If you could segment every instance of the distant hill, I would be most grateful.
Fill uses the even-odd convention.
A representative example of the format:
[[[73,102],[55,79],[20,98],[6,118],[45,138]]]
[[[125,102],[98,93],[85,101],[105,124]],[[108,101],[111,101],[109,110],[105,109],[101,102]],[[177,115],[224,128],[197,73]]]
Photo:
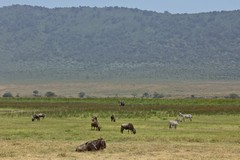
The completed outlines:
[[[107,80],[112,81],[120,81],[177,80],[240,80],[240,11],[228,11],[193,14],[172,14],[167,12],[161,13],[132,9],[115,7],[97,8],[84,7],[72,8],[59,8],[51,9],[39,7],[15,5],[13,6],[0,8],[0,82],[10,82],[33,81],[37,82],[50,81],[75,81],[79,80],[98,81],[103,81]]]

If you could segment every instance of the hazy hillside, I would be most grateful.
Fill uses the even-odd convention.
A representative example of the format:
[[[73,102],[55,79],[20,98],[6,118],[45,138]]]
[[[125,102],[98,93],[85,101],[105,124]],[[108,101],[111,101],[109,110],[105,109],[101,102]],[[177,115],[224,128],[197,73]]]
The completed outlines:
[[[159,13],[134,9],[120,8],[92,8],[86,7],[49,9],[40,7],[22,6],[17,5],[15,6],[0,8],[0,82],[19,81],[25,81],[74,80],[91,80],[95,81],[112,80],[158,80],[162,79],[215,80],[240,80],[240,11],[217,12],[194,14],[181,14]]]

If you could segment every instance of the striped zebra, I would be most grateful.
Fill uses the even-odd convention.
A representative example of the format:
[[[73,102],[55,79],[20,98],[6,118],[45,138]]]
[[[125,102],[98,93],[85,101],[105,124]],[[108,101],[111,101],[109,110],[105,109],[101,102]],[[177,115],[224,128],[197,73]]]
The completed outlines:
[[[169,128],[170,130],[173,126],[176,130],[178,124],[183,121],[180,120],[178,119],[174,120],[170,120],[169,123]]]
[[[183,119],[184,122],[186,118],[187,119],[191,119],[189,120],[192,121],[192,115],[190,114],[182,114],[180,111],[179,113],[179,117],[180,115]]]

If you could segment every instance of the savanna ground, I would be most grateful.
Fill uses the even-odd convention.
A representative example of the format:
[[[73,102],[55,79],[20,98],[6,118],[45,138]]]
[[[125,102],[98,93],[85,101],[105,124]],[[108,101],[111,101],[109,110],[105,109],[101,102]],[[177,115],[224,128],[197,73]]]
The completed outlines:
[[[17,94],[21,97],[28,97],[33,95],[33,90],[38,90],[40,95],[44,96],[45,92],[52,91],[57,95],[63,97],[78,97],[78,92],[85,92],[86,96],[95,97],[133,97],[133,93],[136,97],[140,97],[146,92],[153,94],[155,92],[166,95],[164,97],[183,98],[189,97],[192,95],[199,97],[209,97],[207,98],[216,97],[223,97],[228,95],[232,93],[240,94],[240,81],[173,81],[135,82],[130,81],[126,82],[90,82],[70,82],[38,83],[28,83],[14,84],[0,83],[0,95],[2,95],[6,92],[11,92],[15,97]]]
[[[69,160],[82,159],[90,160],[95,159],[142,159],[146,160],[169,159],[191,159],[195,160],[202,159],[214,159],[235,160],[239,159],[240,143],[240,99],[156,99],[126,98],[120,99],[125,101],[126,106],[122,107],[118,107],[118,98],[86,98],[82,99],[72,98],[12,98],[8,99],[0,98],[0,159],[32,159],[65,159]],[[75,152],[75,148],[79,145],[87,141],[99,138],[100,137],[105,138],[108,147],[103,151],[79,153]],[[193,122],[187,120],[179,125],[177,129],[168,129],[168,121],[176,118],[179,111],[193,114]],[[129,122],[133,123],[137,131],[136,135],[125,132],[120,134],[120,124]],[[102,127],[101,131],[90,130],[91,116],[97,116]],[[33,113],[45,112],[48,116],[43,120],[31,122],[31,117]],[[113,113],[117,119],[115,123],[110,121],[110,117]]]

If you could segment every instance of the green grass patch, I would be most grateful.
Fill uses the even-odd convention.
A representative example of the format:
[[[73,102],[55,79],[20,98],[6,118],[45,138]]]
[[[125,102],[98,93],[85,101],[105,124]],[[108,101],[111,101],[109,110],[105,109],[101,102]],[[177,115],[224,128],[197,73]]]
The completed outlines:
[[[74,99],[55,98],[51,99],[37,98],[18,98],[8,99],[0,98],[0,135],[2,140],[27,139],[59,140],[76,141],[101,137],[107,137],[108,141],[119,142],[129,139],[132,141],[159,141],[172,142],[176,141],[191,142],[197,142],[201,143],[206,142],[212,143],[225,142],[239,143],[240,141],[238,134],[240,130],[240,123],[239,119],[240,109],[239,100],[220,99],[148,99],[127,98],[123,99],[127,105],[121,108],[118,104],[118,99],[114,98],[92,98]],[[175,119],[180,111],[193,114],[193,122],[188,121],[181,123],[176,130],[168,128],[168,121]],[[128,133],[120,134],[120,124],[129,122],[133,123],[137,129],[136,137]],[[100,132],[90,130],[91,116],[97,116],[102,127]],[[43,120],[31,122],[31,118],[32,114],[42,112],[48,116]],[[110,117],[113,113],[118,121],[116,123],[110,122]]]

